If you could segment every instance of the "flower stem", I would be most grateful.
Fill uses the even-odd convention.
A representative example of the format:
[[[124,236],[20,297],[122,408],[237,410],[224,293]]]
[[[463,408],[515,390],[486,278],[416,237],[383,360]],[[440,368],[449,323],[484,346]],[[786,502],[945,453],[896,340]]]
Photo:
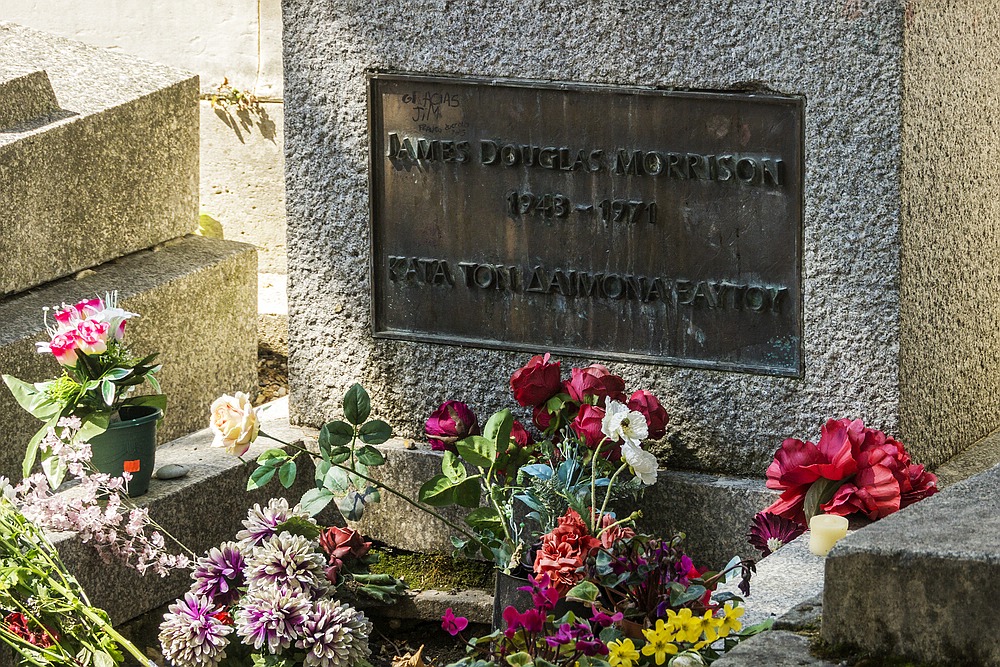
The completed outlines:
[[[427,513],[441,521],[451,528],[466,536],[478,544],[482,545],[481,541],[473,534],[460,527],[437,512],[414,501],[403,493],[388,485],[340,464],[330,462],[331,466],[342,469],[391,493],[412,506]],[[282,445],[305,453],[314,458],[322,458],[321,456],[301,446],[286,442],[274,436],[265,433],[261,431],[259,435],[266,437]]]

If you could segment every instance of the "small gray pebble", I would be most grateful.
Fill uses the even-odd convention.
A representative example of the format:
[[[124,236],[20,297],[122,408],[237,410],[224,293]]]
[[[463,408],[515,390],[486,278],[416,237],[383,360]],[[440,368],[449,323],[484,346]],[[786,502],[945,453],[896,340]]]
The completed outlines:
[[[186,466],[178,464],[167,464],[157,469],[154,474],[157,479],[164,480],[178,479],[184,477],[188,474],[189,470]]]

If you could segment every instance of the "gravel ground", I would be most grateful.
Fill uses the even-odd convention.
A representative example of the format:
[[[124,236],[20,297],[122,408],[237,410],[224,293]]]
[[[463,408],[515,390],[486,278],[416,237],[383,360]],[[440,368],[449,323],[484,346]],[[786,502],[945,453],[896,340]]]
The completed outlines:
[[[288,394],[287,357],[259,347],[258,354],[258,370],[260,390],[255,400],[255,405],[259,405],[282,397]]]

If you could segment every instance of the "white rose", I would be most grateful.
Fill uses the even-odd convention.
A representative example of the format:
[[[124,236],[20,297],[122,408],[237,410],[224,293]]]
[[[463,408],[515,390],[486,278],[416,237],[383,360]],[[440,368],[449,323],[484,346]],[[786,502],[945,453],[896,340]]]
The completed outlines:
[[[218,398],[211,406],[211,428],[215,436],[212,446],[225,448],[230,454],[241,456],[248,450],[250,445],[256,438],[260,428],[256,412],[250,402],[248,393],[237,392],[235,396],[224,395]]]
[[[643,485],[649,486],[655,483],[657,478],[658,464],[656,457],[652,453],[644,451],[639,447],[626,441],[622,446],[622,451],[623,457],[628,465],[632,468],[635,474]]]

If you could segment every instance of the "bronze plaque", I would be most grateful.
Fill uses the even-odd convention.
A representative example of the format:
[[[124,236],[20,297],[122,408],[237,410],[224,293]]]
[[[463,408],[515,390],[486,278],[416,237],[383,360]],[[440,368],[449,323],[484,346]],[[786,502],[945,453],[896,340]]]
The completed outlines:
[[[803,99],[776,95],[670,91],[572,84],[372,73],[369,92],[371,163],[373,334],[378,337],[645,362],[789,376],[802,374],[801,309]]]

